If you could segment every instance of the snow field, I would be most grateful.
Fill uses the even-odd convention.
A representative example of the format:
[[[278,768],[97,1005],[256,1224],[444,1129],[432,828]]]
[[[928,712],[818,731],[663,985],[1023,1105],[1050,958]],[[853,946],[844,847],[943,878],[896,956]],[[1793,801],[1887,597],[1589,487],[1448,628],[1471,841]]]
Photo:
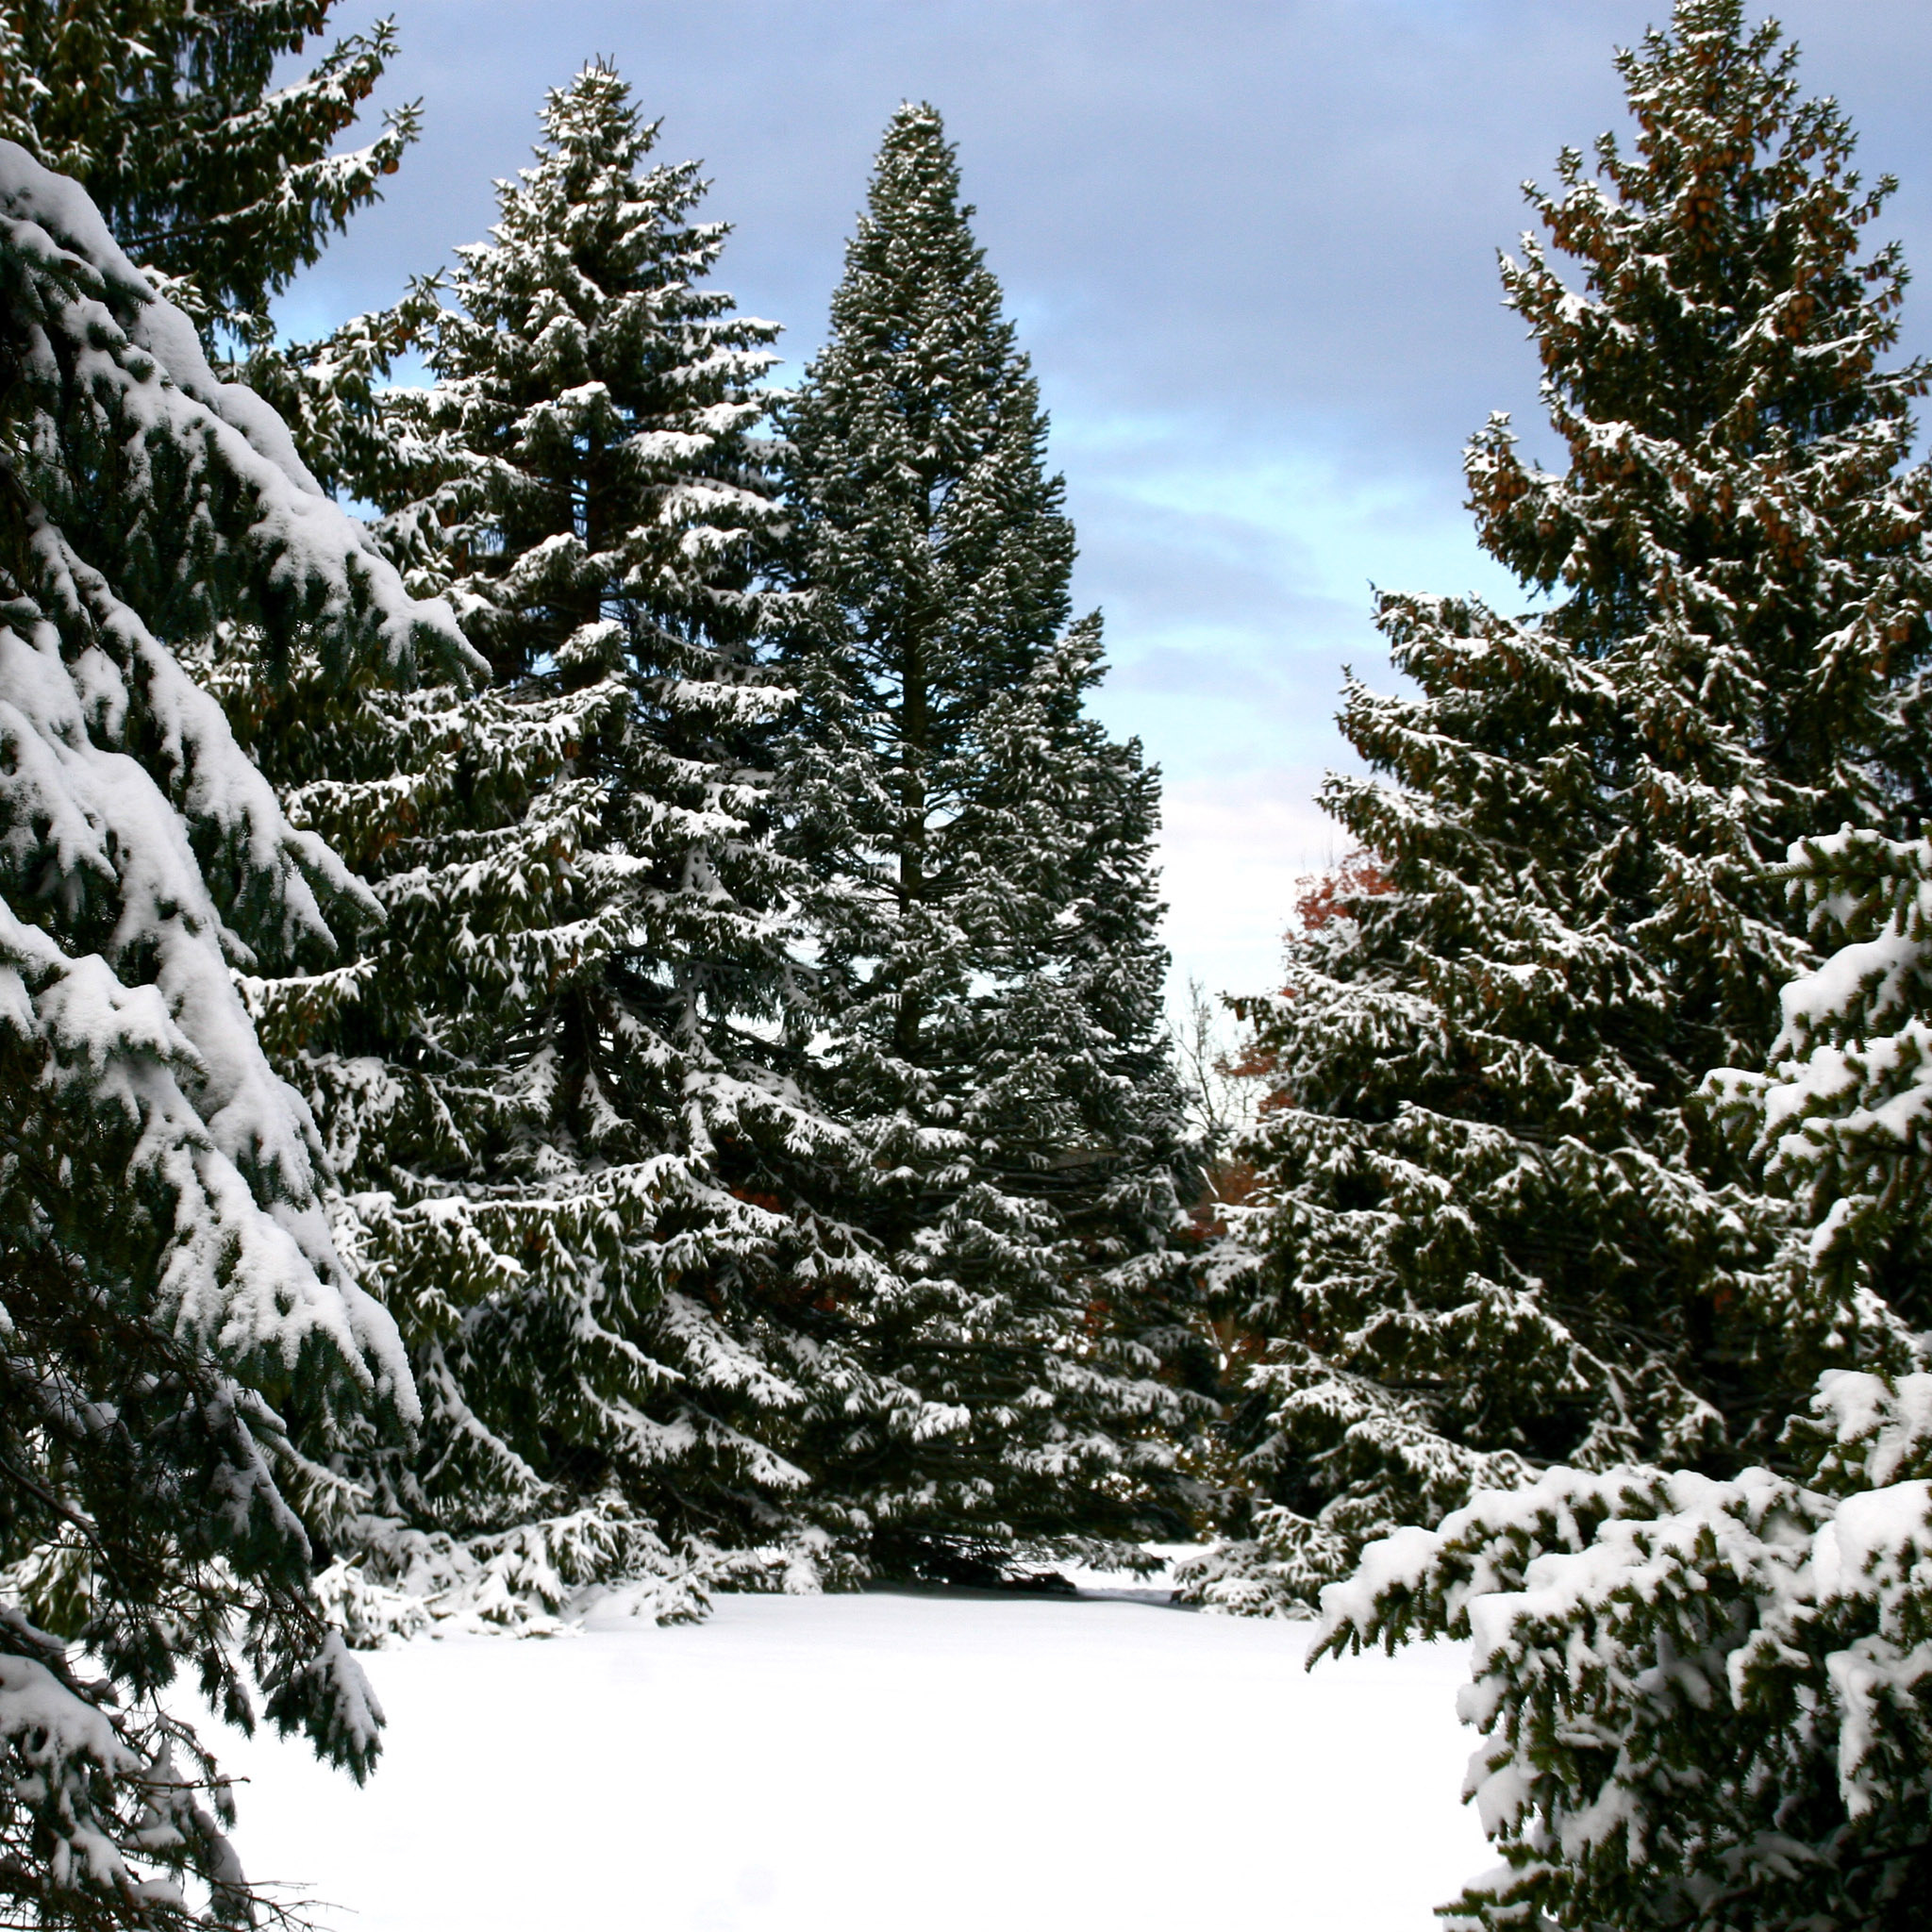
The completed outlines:
[[[1457,1795],[1473,1739],[1453,1717],[1454,1691],[1468,1674],[1460,1644],[1303,1667],[1312,1625],[1201,1616],[1142,1601],[881,1592],[821,1597],[724,1596],[706,1624],[665,1629],[627,1623],[546,1642],[458,1636],[365,1657],[390,1721],[383,1763],[364,1790],[277,1740],[223,1740],[224,1767],[246,1777],[237,1843],[251,1876],[295,1882],[339,1932],[1426,1932],[1434,1906],[1495,1861]]]

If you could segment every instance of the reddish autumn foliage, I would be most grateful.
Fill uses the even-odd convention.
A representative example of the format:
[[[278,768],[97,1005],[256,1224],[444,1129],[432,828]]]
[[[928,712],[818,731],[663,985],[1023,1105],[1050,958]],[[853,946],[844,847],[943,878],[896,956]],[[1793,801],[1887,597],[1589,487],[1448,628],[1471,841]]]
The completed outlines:
[[[1376,857],[1358,848],[1324,873],[1303,875],[1304,890],[1294,906],[1297,925],[1287,935],[1288,943],[1325,926],[1336,919],[1348,916],[1351,902],[1363,896],[1380,896],[1393,890]],[[1226,1076],[1262,1081],[1267,1089],[1256,1108],[1261,1117],[1292,1104],[1292,1095],[1278,1083],[1279,1055],[1265,1043],[1258,1023],[1264,1020],[1268,1001],[1235,1002],[1236,1012],[1251,1027],[1237,1054],[1222,1063],[1220,1071]],[[1281,998],[1294,998],[1296,988],[1288,984],[1281,989]]]
[[[1318,930],[1336,918],[1346,914],[1346,900],[1360,896],[1379,896],[1391,891],[1391,885],[1374,855],[1359,849],[1347,855],[1337,866],[1323,874],[1307,875],[1304,880],[1307,890],[1295,904],[1296,916],[1304,932]]]

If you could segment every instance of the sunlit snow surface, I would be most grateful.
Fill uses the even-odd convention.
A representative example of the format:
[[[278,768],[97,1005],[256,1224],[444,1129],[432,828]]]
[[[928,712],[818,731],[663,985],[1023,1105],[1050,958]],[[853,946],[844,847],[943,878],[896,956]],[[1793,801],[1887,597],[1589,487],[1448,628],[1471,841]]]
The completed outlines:
[[[666,1629],[632,1624],[546,1641],[464,1638],[418,1643],[364,1659],[391,1720],[383,1765],[361,1792],[289,1744],[227,1740],[224,1763],[247,1776],[238,1844],[252,1877],[296,1881],[338,1932],[1425,1932],[1433,1906],[1495,1862],[1457,1793],[1473,1740],[1452,1715],[1463,1647],[1441,1645],[1303,1669],[1311,1625],[1210,1617],[1119,1596],[1059,1600],[952,1593],[723,1597],[707,1624]]]

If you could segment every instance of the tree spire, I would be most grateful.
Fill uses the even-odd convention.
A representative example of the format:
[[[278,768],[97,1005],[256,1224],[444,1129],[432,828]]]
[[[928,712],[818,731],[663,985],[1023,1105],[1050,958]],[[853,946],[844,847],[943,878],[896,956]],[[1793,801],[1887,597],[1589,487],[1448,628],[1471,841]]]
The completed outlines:
[[[1046,416],[961,202],[957,158],[931,106],[906,104],[891,119],[832,309],[832,336],[783,415],[792,597],[782,658],[802,696],[781,762],[824,1008],[824,1089],[870,1150],[869,1179],[850,1209],[882,1245],[900,1281],[859,1306],[859,1345],[874,1374],[909,1393],[910,1406],[820,1432],[814,1462],[825,1490],[851,1505],[866,1562],[888,1574],[987,1577],[1024,1560],[1027,1543],[1142,1534],[1180,1519],[1170,1441],[1188,1404],[1156,1376],[1176,1345],[1182,1270],[1168,1245],[1189,1161],[1160,1030],[1154,781],[1135,746],[1109,743],[1083,706],[1101,671],[1098,619],[1069,625],[1073,541],[1060,479],[1045,469]]]

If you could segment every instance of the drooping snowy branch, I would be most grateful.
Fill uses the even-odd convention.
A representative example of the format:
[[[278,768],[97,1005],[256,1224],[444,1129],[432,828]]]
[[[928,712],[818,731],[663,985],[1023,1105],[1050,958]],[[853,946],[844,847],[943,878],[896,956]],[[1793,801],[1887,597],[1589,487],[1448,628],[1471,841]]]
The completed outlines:
[[[1831,1373],[1794,1434],[1811,1472],[1805,1482],[1754,1468],[1723,1482],[1689,1472],[1549,1470],[1524,1489],[1482,1493],[1432,1529],[1406,1528],[1368,1548],[1354,1577],[1324,1589],[1318,1653],[1440,1635],[1470,1639],[1474,1677],[1460,1712],[1486,1736],[1472,1759],[1467,1790],[1507,1864],[1472,1886],[1454,1909],[1458,1920],[1494,1927],[1531,1922],[1699,1927],[1701,1932],[1827,1932],[1905,1923],[1927,1873],[1925,1813],[1932,1783],[1932,1376]]]
[[[176,650],[221,632],[258,639],[264,683],[299,650],[321,654],[346,677],[402,677],[415,663],[469,661],[448,610],[409,599],[394,571],[301,470],[282,425],[253,398],[212,376],[192,326],[128,264],[83,192],[0,142],[0,1583],[10,1599],[0,1617],[0,1888],[44,1924],[231,1922],[250,1896],[200,1789],[213,1771],[159,1699],[184,1664],[236,1722],[263,1714],[360,1775],[375,1759],[380,1712],[314,1596],[306,1529],[277,1484],[307,1432],[327,1437],[358,1414],[406,1428],[417,1411],[409,1367],[392,1321],[353,1280],[330,1239],[313,1119],[262,1055],[235,971],[316,958],[376,908],[333,852],[291,823],[214,700],[184,671]],[[99,1662],[98,1682],[70,1668],[69,1641]]]

